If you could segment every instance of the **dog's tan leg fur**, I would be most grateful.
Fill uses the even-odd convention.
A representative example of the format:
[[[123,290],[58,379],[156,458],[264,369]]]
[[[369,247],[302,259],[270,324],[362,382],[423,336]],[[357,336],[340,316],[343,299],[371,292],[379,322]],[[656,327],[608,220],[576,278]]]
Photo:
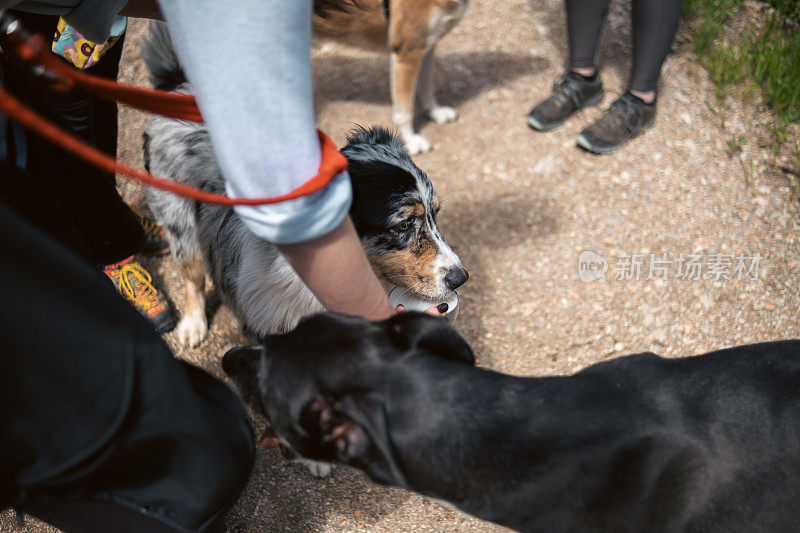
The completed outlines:
[[[415,99],[418,80],[423,58],[433,43],[429,42],[429,19],[438,8],[427,0],[390,0],[391,14],[389,22],[388,45],[392,53],[392,64],[391,81],[393,105],[393,120],[406,143],[406,148],[409,153],[414,154],[430,150],[431,145],[424,137],[414,132],[413,124]]]
[[[206,336],[208,328],[205,312],[205,303],[204,292],[206,272],[205,261],[200,257],[193,257],[179,266],[186,285],[186,307],[176,330],[180,342],[192,347],[197,346]]]
[[[395,123],[405,140],[409,153],[413,154],[430,150],[431,145],[424,137],[414,132],[413,124],[415,96],[419,85],[420,95],[426,110],[437,123],[447,122],[456,119],[455,109],[439,106],[435,98],[433,89],[432,58],[436,44],[458,21],[463,15],[466,5],[465,0],[390,0],[391,12],[388,36],[388,44],[392,54],[392,77],[393,117]]]
[[[428,151],[432,146],[423,136],[415,133],[413,126],[415,96],[419,87],[421,100],[428,115],[439,124],[457,119],[457,112],[452,108],[438,105],[433,88],[432,62],[433,49],[438,41],[452,29],[464,15],[469,0],[390,0],[390,12],[388,29],[382,0],[360,0],[359,8],[343,12],[333,12],[325,18],[313,17],[314,36],[326,39],[334,39],[351,45],[374,49],[387,44],[392,56],[391,88],[393,103],[393,121],[406,142],[406,148],[412,154]]]
[[[398,128],[406,143],[406,147],[409,153],[414,154],[428,151],[431,147],[430,143],[422,136],[414,132],[413,124],[414,112],[414,100],[418,77],[425,50],[421,49],[415,49],[407,51],[401,51],[392,54],[392,87],[393,109],[393,121]]]
[[[433,57],[435,53],[435,46],[429,49],[422,59],[422,64],[420,69],[418,85],[418,93],[424,108],[432,120],[438,124],[442,124],[456,120],[458,115],[454,108],[439,105],[435,95],[433,69]]]

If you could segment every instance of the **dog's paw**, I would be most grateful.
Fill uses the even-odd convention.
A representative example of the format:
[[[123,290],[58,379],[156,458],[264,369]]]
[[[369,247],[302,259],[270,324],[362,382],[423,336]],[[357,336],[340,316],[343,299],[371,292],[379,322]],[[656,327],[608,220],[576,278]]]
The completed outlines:
[[[429,115],[432,120],[438,124],[442,124],[454,121],[457,119],[458,115],[457,111],[453,108],[445,106],[439,106],[429,110]]]
[[[312,475],[319,478],[324,478],[330,475],[333,469],[333,465],[329,463],[310,460],[308,459],[302,459],[301,461]]]
[[[414,155],[426,152],[431,149],[431,144],[426,138],[418,134],[405,135],[405,141],[406,149],[410,155]]]
[[[178,338],[181,343],[190,347],[195,347],[205,338],[208,330],[207,321],[203,310],[197,310],[183,316],[179,322],[176,330]]]

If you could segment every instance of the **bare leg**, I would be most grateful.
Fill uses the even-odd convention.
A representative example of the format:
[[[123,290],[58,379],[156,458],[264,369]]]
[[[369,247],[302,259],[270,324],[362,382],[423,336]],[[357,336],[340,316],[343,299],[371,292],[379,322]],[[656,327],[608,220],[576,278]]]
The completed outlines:
[[[414,112],[414,99],[420,70],[424,53],[422,50],[413,50],[407,52],[403,51],[392,54],[392,77],[393,120],[406,143],[406,147],[409,153],[414,154],[428,151],[431,147],[429,142],[422,136],[414,132],[413,124]]]
[[[652,90],[648,91],[641,91],[630,89],[630,92],[635,96],[636,96],[646,103],[648,104],[652,103],[655,99],[655,91]]]
[[[204,290],[206,270],[205,264],[202,258],[196,256],[179,265],[186,284],[186,307],[177,327],[178,338],[182,343],[192,347],[197,346],[206,336],[208,329],[205,308]]]
[[[458,115],[455,109],[445,106],[440,106],[435,95],[433,76],[433,58],[435,51],[435,46],[429,49],[423,57],[419,75],[419,83],[418,93],[424,108],[432,120],[439,124],[450,122],[455,120]]]
[[[575,67],[571,68],[572,71],[582,75],[582,76],[589,77],[593,76],[597,70],[595,67],[588,67],[582,68],[578,67]]]

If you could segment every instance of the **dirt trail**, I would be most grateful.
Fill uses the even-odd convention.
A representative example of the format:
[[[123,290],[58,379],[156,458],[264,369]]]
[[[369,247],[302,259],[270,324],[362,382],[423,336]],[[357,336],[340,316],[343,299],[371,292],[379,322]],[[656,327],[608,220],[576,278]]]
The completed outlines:
[[[800,336],[800,248],[800,206],[788,181],[763,169],[760,148],[747,147],[755,165],[749,185],[740,162],[725,151],[730,134],[706,104],[714,102],[713,88],[695,59],[683,28],[664,69],[657,126],[612,156],[597,157],[578,150],[573,138],[602,112],[600,108],[581,112],[562,129],[546,134],[532,132],[523,119],[533,103],[546,96],[564,61],[567,46],[561,1],[473,0],[464,21],[442,43],[437,57],[439,101],[459,109],[459,121],[441,126],[419,120],[421,132],[431,140],[436,150],[416,158],[444,199],[440,225],[472,276],[461,292],[462,308],[457,327],[473,346],[483,366],[514,374],[545,375],[568,373],[620,354],[650,350],[665,356],[682,356],[739,344]],[[327,480],[315,480],[302,467],[288,464],[274,452],[261,452],[249,486],[229,518],[229,531],[480,531],[501,530],[409,492],[376,486],[361,475],[341,467]],[[352,124],[390,124],[390,110],[387,57],[325,45],[314,52],[319,123],[340,145]],[[602,76],[607,89],[624,90],[630,55],[629,5],[615,1],[604,36]],[[243,340],[229,310],[211,302],[212,325],[209,338],[195,350],[180,347],[172,334],[166,337],[177,355],[220,375],[220,355]],[[123,110],[120,155],[124,161],[141,164],[142,115]],[[184,305],[175,266],[169,257],[147,261],[179,309]],[[604,281],[581,282],[577,261],[584,250],[592,250],[608,263]],[[122,72],[125,80],[145,83],[135,43],[142,30],[137,25],[131,35]],[[745,130],[754,120],[747,107],[731,107],[728,123]],[[17,531],[8,512],[0,517],[0,531]],[[737,279],[735,267],[740,256],[745,267],[759,266]],[[128,197],[140,197],[139,187],[124,185]],[[28,531],[47,531],[51,529],[29,520]],[[662,262],[651,272],[651,255]],[[608,93],[603,108],[616,97]],[[637,281],[634,265],[641,262]]]

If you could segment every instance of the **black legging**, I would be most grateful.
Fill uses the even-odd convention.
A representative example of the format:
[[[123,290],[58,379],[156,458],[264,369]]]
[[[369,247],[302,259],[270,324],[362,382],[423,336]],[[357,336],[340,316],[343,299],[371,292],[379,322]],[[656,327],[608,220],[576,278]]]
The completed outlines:
[[[678,27],[684,0],[633,0],[632,16],[633,22],[633,61],[629,89],[644,92],[655,90],[661,67],[672,43]],[[570,51],[570,68],[588,68],[596,66],[597,45],[610,0],[566,0],[567,21]]]

